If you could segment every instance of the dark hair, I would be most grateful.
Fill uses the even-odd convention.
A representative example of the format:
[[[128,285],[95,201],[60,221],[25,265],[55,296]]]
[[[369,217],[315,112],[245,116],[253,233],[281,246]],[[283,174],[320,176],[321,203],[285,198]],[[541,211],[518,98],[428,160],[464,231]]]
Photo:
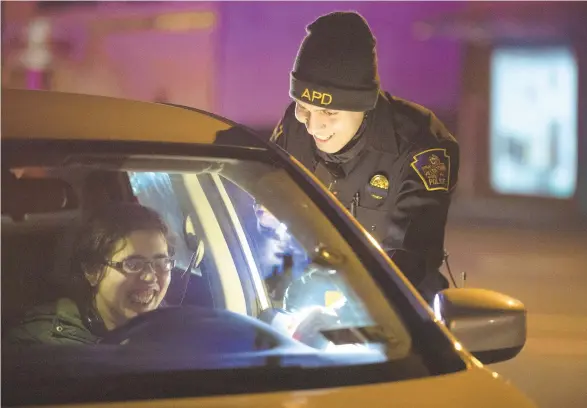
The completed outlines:
[[[81,219],[73,255],[73,270],[77,283],[75,297],[79,299],[89,300],[88,297],[92,295],[93,290],[83,273],[97,274],[96,278],[99,282],[104,266],[104,261],[110,258],[116,248],[117,243],[135,231],[144,230],[160,231],[167,241],[169,255],[172,256],[174,251],[170,240],[168,227],[158,213],[150,208],[139,204],[117,202],[119,203],[109,203],[93,211]]]

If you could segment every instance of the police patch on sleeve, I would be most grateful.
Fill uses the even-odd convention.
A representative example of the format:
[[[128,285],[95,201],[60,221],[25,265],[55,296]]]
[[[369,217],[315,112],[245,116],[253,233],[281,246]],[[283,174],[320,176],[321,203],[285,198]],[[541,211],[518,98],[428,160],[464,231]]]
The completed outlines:
[[[425,187],[429,191],[448,191],[450,184],[450,156],[447,154],[446,149],[438,148],[429,149],[415,155],[411,166],[416,172],[422,181]]]

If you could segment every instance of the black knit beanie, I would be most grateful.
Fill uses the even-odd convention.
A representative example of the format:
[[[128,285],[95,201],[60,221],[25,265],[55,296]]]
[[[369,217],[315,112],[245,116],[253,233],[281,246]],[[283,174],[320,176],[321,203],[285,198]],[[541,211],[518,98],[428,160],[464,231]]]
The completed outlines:
[[[313,105],[329,109],[362,112],[373,109],[378,98],[379,86],[375,46],[376,41],[367,23],[362,16],[353,12],[335,12],[321,17],[307,27],[307,34],[301,45],[291,74],[290,91],[291,97]]]

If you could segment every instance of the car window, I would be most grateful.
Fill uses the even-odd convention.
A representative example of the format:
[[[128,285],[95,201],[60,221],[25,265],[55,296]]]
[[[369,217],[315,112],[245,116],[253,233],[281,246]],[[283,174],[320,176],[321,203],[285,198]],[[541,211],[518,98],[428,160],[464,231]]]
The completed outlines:
[[[288,230],[286,224],[277,219],[268,209],[258,204],[253,196],[249,194],[233,182],[218,174],[191,174],[152,172],[129,172],[129,180],[138,202],[155,209],[163,216],[176,237],[177,264],[180,269],[186,269],[192,254],[182,238],[186,217],[192,213],[199,226],[197,235],[201,236],[209,250],[205,251],[202,267],[194,268],[190,273],[221,276],[215,250],[225,248],[222,261],[230,260],[232,266],[225,271],[235,270],[230,280],[238,280],[238,290],[223,293],[235,306],[235,311],[257,317],[269,308],[283,309],[287,307],[285,300],[286,296],[290,303],[289,312],[302,312],[302,308],[317,306],[326,307],[343,296],[335,294],[343,283],[338,281],[337,270],[329,265],[312,264],[308,253]],[[301,290],[295,290],[294,282],[312,277],[325,283],[309,283]],[[355,316],[349,323],[358,326],[372,325],[373,321],[362,314],[361,318]],[[357,299],[354,304],[356,310],[363,308]],[[220,234],[206,233],[217,229]],[[210,212],[201,212],[209,206]]]
[[[181,236],[185,217],[190,216],[199,224],[198,233],[206,243],[205,259],[211,264],[210,273],[219,275],[223,287],[226,306],[229,310],[256,317],[265,310],[276,306],[280,309],[285,308],[284,298],[289,287],[300,279],[310,280],[309,274],[322,283],[304,285],[302,296],[290,291],[289,301],[293,303],[294,297],[303,297],[291,311],[305,313],[301,309],[316,306],[327,307],[337,298],[336,291],[349,302],[349,320],[347,324],[359,327],[370,326],[375,323],[366,311],[363,302],[346,280],[343,251],[324,244],[328,251],[341,253],[340,265],[331,265],[323,260],[310,261],[309,256],[322,244],[305,230],[308,247],[302,247],[288,228],[288,222],[282,222],[265,206],[259,212],[257,200],[263,202],[263,194],[256,195],[247,192],[225,176],[213,174],[130,172],[132,188],[136,191],[141,181],[150,180],[154,182],[148,190],[143,188],[137,198],[140,203],[153,207],[162,213],[173,223],[176,234]],[[241,163],[233,169],[246,168],[247,163]],[[314,295],[309,288],[318,287]],[[163,194],[153,194],[154,190]],[[332,289],[326,291],[323,286]]]
[[[228,157],[175,156],[168,158],[145,154],[110,160],[107,154],[93,156],[91,150],[79,155],[62,148],[44,160],[43,165],[55,178],[70,182],[83,204],[84,196],[92,190],[84,186],[84,177],[98,170],[112,175],[110,189],[120,189],[119,199],[141,204],[155,210],[169,227],[175,249],[171,281],[167,295],[176,301],[130,319],[127,325],[105,332],[93,333],[97,347],[80,347],[91,342],[84,333],[93,329],[82,321],[48,319],[46,325],[36,325],[38,317],[26,317],[13,327],[3,328],[3,350],[16,344],[21,348],[7,353],[8,367],[43,378],[74,376],[92,381],[126,375],[157,375],[168,372],[217,373],[227,376],[235,370],[250,370],[251,390],[290,389],[311,377],[316,369],[332,370],[323,372],[331,385],[358,384],[364,381],[391,381],[432,375],[418,331],[405,319],[409,314],[402,310],[386,295],[364,264],[362,258],[288,170],[278,163]],[[36,245],[34,218],[24,216],[24,220],[11,220],[20,236],[27,236],[22,250],[32,258],[47,257],[42,247]],[[195,387],[193,396],[240,391],[230,383],[221,387],[222,381],[215,386]],[[3,276],[19,277],[18,261],[11,262],[2,254]],[[254,378],[260,371],[287,375],[281,384]],[[21,343],[10,335],[23,327],[29,341],[32,326],[39,340]],[[42,349],[20,347],[36,342],[50,348],[57,344],[73,346],[51,349],[48,361]],[[45,230],[57,244],[68,221],[63,219],[59,232]],[[77,294],[55,289],[55,304],[68,296],[75,299]],[[83,271],[72,268],[72,279],[84,279]],[[3,246],[17,238],[2,232]],[[338,371],[341,367],[357,369],[347,376]],[[35,273],[52,275],[55,271],[49,268]],[[27,166],[37,165],[30,157],[26,157]],[[328,384],[317,379],[311,387]],[[89,293],[88,301],[95,302]]]

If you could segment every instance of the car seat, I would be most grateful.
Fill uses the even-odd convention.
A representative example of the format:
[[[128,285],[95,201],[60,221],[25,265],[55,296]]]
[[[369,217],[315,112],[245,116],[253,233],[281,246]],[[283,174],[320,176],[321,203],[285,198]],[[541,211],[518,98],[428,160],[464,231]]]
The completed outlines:
[[[52,276],[53,264],[59,239],[78,212],[78,201],[75,193],[71,186],[59,179],[18,179],[7,170],[3,168],[2,175],[1,263],[2,267],[2,323],[3,333],[22,318],[25,312],[37,304],[55,299],[62,294]]]

